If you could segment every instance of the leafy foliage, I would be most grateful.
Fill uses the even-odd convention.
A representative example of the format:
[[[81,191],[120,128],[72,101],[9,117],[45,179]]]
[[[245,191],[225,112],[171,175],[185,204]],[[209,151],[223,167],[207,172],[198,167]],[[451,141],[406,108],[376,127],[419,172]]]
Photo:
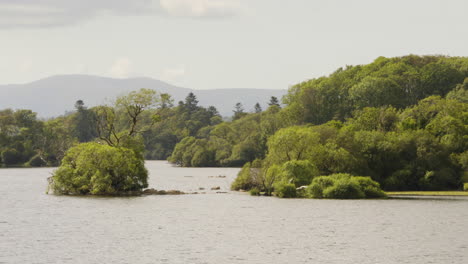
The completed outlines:
[[[81,195],[85,194],[102,195],[112,195],[134,191],[138,191],[147,186],[147,171],[144,166],[144,160],[140,159],[133,150],[121,147],[115,147],[94,143],[83,143],[69,149],[60,166],[54,174],[53,179],[53,187],[54,193],[61,194],[68,194]]]
[[[384,192],[380,188],[379,184],[368,177],[354,177],[349,174],[334,174],[327,176],[321,176],[314,179],[308,189],[309,195],[313,198],[347,199],[377,198],[382,198],[386,196]]]

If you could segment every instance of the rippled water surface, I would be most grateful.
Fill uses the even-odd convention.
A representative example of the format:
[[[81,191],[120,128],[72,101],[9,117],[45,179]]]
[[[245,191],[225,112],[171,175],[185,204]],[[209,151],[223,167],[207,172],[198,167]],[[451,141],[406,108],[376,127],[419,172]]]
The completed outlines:
[[[0,169],[0,263],[373,263],[468,263],[468,199],[422,200],[409,199],[336,201],[332,200],[292,200],[263,197],[253,197],[239,193],[218,194],[210,188],[219,186],[222,192],[227,190],[239,169],[219,168],[174,168],[164,162],[151,161],[146,164],[150,172],[150,187],[167,190],[172,189],[195,192],[207,192],[203,194],[175,196],[155,196],[124,198],[71,197],[46,195],[46,179],[53,169]]]

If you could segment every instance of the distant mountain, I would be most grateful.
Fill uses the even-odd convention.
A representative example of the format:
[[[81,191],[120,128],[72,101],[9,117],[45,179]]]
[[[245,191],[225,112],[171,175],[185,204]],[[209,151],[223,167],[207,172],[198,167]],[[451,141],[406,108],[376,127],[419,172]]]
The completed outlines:
[[[264,108],[272,95],[281,98],[288,91],[284,90],[264,89],[231,89],[197,90],[179,87],[151,78],[138,78],[118,79],[86,75],[58,75],[25,84],[18,84],[0,85],[0,109],[10,108],[17,109],[30,109],[38,113],[39,117],[51,117],[61,115],[68,111],[73,110],[75,102],[80,99],[84,101],[86,105],[90,107],[105,103],[124,93],[142,88],[150,88],[165,93],[169,93],[174,99],[176,105],[179,100],[184,100],[187,94],[192,92],[197,96],[200,105],[205,106],[214,105],[223,116],[231,116],[234,105],[238,102],[242,103],[246,111],[252,110],[255,103],[259,102]]]

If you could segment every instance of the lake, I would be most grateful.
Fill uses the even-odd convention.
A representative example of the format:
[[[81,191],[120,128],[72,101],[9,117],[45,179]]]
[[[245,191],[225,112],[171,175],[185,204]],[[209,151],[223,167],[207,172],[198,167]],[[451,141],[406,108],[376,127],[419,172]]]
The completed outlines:
[[[207,193],[176,196],[153,196],[118,198],[70,197],[45,194],[47,179],[54,170],[50,168],[28,169],[0,169],[0,263],[253,263],[424,263],[468,263],[468,199],[430,199],[336,200],[282,199],[271,197],[252,197],[244,193],[231,192],[217,193],[210,188],[219,186],[222,192],[226,192],[239,169],[231,168],[176,168],[163,161],[149,161],[145,164],[150,172],[150,187],[163,190],[176,189],[188,192],[203,192]]]

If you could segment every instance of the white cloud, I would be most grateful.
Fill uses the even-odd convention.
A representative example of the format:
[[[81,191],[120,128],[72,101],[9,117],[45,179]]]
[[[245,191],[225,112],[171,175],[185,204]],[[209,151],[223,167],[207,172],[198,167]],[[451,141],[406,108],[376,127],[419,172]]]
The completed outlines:
[[[186,74],[186,69],[185,65],[177,65],[179,66],[167,68],[163,70],[161,78],[163,78],[161,79],[168,82],[172,82],[176,81],[182,77]]]
[[[123,57],[124,58],[119,58],[116,60],[108,71],[111,76],[117,78],[127,78],[130,76],[132,67],[132,63],[131,63],[130,59]]]
[[[207,17],[227,17],[236,15],[241,11],[240,0],[0,0],[0,28],[18,28],[66,26],[92,19],[102,14],[127,15],[156,15],[159,13],[165,13],[172,16],[200,18]]]
[[[236,0],[160,0],[161,7],[169,14],[175,16],[179,16],[199,18],[204,17],[220,17],[233,16],[239,13],[241,8],[239,2]]]
[[[72,24],[95,17],[103,13],[110,13],[122,15],[129,15],[150,13],[157,9],[157,0],[0,0],[0,28],[35,27],[58,26],[63,26]]]

